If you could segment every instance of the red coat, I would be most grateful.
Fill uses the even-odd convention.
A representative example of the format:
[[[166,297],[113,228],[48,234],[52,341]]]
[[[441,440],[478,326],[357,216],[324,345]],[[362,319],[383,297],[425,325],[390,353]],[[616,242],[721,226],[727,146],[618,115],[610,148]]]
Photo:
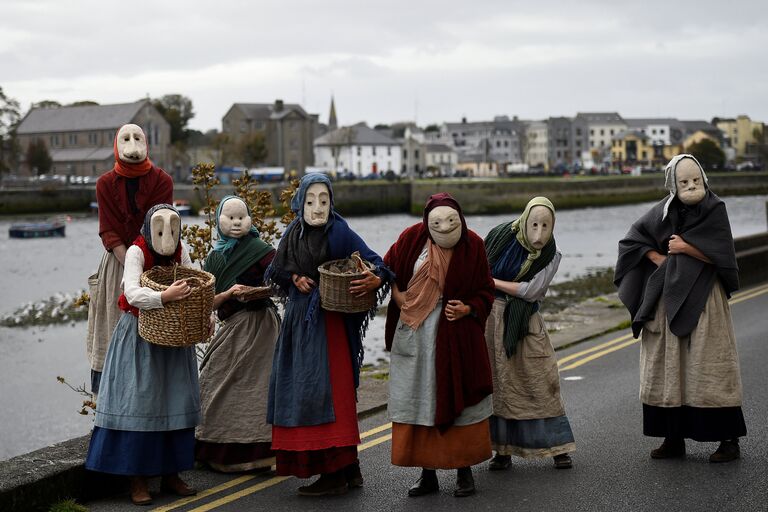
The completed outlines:
[[[484,335],[485,325],[494,300],[494,285],[489,268],[483,240],[465,227],[462,237],[455,247],[447,272],[443,293],[444,301],[458,299],[472,308],[473,313],[453,322],[448,321],[443,310],[438,324],[436,345],[436,404],[435,425],[439,427],[449,427],[465,408],[477,404],[492,392],[492,374]],[[405,292],[412,277],[414,265],[428,238],[428,231],[423,222],[406,229],[384,257],[384,261],[396,275],[395,280],[400,291]],[[385,337],[387,350],[391,348],[400,313],[394,300],[389,301]]]
[[[119,175],[113,170],[106,173],[98,179],[96,187],[96,195],[98,204],[99,224],[99,235],[106,250],[110,250],[122,244],[127,248],[139,235],[146,213],[152,206],[162,203],[173,203],[173,180],[167,173],[160,168],[153,165],[151,170],[145,175],[138,177],[139,185],[135,197],[135,201],[138,211],[133,212],[128,203],[126,188],[126,178]]]

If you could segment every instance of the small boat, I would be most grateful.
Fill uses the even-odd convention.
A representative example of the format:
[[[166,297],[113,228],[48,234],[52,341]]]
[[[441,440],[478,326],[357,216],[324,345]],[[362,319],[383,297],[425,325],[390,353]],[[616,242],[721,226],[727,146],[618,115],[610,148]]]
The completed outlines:
[[[9,237],[14,238],[30,238],[53,237],[64,237],[66,225],[62,222],[55,221],[53,222],[21,223],[11,225],[9,229]]]
[[[180,199],[173,201],[173,205],[178,211],[180,216],[192,216],[192,210],[189,201]]]

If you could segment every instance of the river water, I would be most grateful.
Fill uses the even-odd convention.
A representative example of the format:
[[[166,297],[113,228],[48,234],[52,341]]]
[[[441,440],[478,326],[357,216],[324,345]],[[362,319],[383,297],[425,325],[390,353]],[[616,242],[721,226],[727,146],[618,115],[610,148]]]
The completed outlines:
[[[82,399],[55,379],[60,374],[76,387],[88,381],[89,372],[84,345],[86,322],[46,327],[0,329],[0,460],[87,433],[92,425],[92,416],[78,415]],[[58,293],[72,293],[86,288],[88,276],[95,271],[102,253],[95,217],[73,218],[67,226],[67,238],[20,240],[7,238],[11,220],[0,220],[0,314],[10,313],[24,303],[46,299]],[[617,242],[626,232],[632,222],[648,209],[653,202],[615,207],[577,209],[559,212],[556,219],[555,236],[564,257],[555,281],[563,281],[585,273],[591,268],[609,266],[615,263]],[[347,218],[352,228],[376,251],[383,255],[404,228],[421,220],[404,214]],[[766,231],[766,195],[725,197],[734,237]],[[383,351],[383,318],[377,317],[371,325],[366,341],[366,363],[374,363],[385,358]],[[495,225],[512,219],[511,215],[482,215],[467,217],[468,227],[484,237]]]

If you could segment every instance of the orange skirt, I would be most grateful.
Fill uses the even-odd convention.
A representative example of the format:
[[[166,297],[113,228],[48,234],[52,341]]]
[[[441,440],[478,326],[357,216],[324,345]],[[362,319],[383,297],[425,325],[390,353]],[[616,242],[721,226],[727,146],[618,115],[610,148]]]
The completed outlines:
[[[411,467],[419,467],[433,469],[455,469],[475,465],[490,458],[492,453],[488,418],[478,423],[464,426],[453,426],[441,433],[438,428],[426,426],[397,423],[393,422],[392,433],[392,455],[391,460],[393,465]]]

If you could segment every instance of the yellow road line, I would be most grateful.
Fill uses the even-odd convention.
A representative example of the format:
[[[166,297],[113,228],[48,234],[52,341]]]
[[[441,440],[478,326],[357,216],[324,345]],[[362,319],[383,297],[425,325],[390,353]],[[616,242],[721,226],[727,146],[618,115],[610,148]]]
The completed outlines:
[[[281,477],[276,477],[256,485],[245,488],[235,493],[223,497],[219,499],[192,509],[188,512],[206,512],[237,500],[249,495],[280,483],[291,478],[286,475]],[[358,452],[362,451],[392,439],[392,434],[388,434],[374,439],[363,444],[358,448]],[[381,426],[384,427],[391,427],[391,424]]]
[[[386,430],[391,429],[392,425],[392,423],[387,423],[363,433],[360,436],[361,439],[371,436]]]
[[[575,362],[565,367],[560,369],[560,371],[564,371],[572,369],[587,363],[610,353],[624,348],[632,345],[640,341],[636,339],[631,339],[625,342],[618,345],[613,346],[602,351],[586,357]]]
[[[166,512],[193,502],[207,497],[243,483],[254,479],[256,475],[248,475],[233,479],[214,487],[199,492],[194,496],[177,500],[167,505],[155,508],[150,512]]]
[[[751,299],[764,294],[768,292],[768,286],[761,289],[753,290],[749,291],[751,292],[746,292],[737,296],[735,296],[728,302],[732,305]]]
[[[569,355],[562,358],[557,361],[558,366],[587,354],[594,352],[628,339],[632,337],[631,333],[630,333],[611,340],[595,346],[588,349],[577,352]]]
[[[205,498],[207,497],[256,478],[256,475],[247,475],[226,482],[218,486],[199,492],[197,495],[175,501],[167,505],[155,508],[150,512],[166,512]],[[360,438],[364,439],[384,431],[391,429],[392,423],[386,423],[365,432],[361,433]],[[359,447],[359,451],[381,443],[391,438],[391,433],[390,435],[375,439],[364,444]],[[264,484],[269,484],[256,490],[259,490],[279,483],[289,477],[276,477],[256,485],[255,488]],[[246,489],[253,489],[253,487],[249,487]],[[199,509],[202,510],[210,510],[208,509]]]

